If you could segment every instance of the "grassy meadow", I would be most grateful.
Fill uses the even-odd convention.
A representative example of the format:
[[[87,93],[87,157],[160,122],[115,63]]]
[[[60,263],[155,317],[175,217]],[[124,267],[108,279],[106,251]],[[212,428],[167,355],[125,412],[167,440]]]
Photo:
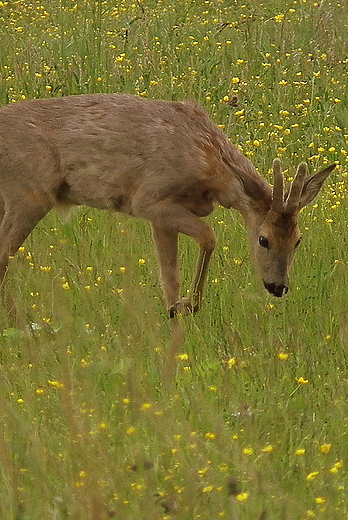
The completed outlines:
[[[272,0],[262,3],[252,0],[64,0],[0,1],[0,105],[27,99],[96,92],[122,92],[153,98],[197,100],[271,182],[270,168],[274,157],[280,157],[289,180],[299,162],[308,161],[311,172],[335,161],[339,164],[315,203],[304,209],[300,217],[303,239],[292,268],[289,293],[280,300],[267,294],[250,263],[246,232],[239,214],[219,208],[207,219],[215,228],[219,243],[211,263],[203,309],[195,316],[185,317],[174,327],[165,310],[149,224],[121,215],[78,207],[67,222],[53,211],[40,223],[10,263],[6,284],[16,302],[22,325],[15,328],[2,307],[0,311],[0,520],[103,520],[111,517],[120,520],[273,520],[348,520],[348,333],[347,310],[348,278],[347,253],[348,231],[348,93],[348,7],[346,1]],[[182,237],[180,247],[184,293],[189,288],[198,250],[192,240]],[[228,102],[237,95],[238,106]]]

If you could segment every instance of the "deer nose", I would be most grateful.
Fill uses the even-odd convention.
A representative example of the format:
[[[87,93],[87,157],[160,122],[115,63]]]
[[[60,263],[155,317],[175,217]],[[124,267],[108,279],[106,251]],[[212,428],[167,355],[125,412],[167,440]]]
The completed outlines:
[[[264,282],[264,285],[267,290],[272,294],[277,297],[281,297],[283,294],[283,290],[285,295],[288,291],[288,287],[284,285],[277,285],[274,283],[268,283]]]

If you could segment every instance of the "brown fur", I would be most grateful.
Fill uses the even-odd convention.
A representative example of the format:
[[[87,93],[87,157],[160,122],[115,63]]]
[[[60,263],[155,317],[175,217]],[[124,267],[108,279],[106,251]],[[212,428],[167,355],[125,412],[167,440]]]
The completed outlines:
[[[151,222],[159,259],[166,298],[172,314],[196,310],[200,307],[209,260],[215,246],[215,233],[200,217],[210,214],[217,203],[241,212],[248,228],[254,253],[261,228],[271,236],[277,250],[270,266],[266,258],[262,261],[254,254],[257,267],[265,282],[284,276],[284,267],[281,276],[277,274],[277,253],[282,257],[281,265],[289,263],[283,253],[285,243],[290,259],[297,234],[297,216],[271,218],[272,189],[238,148],[230,143],[224,135],[199,106],[193,103],[149,100],[127,95],[95,94],[54,99],[36,100],[8,105],[0,109],[0,216],[3,216],[0,228],[0,276],[2,280],[7,268],[9,254],[13,255],[39,221],[53,207],[85,204],[97,208],[124,212]],[[191,294],[187,299],[180,300],[180,273],[177,256],[178,232],[195,238],[201,248]],[[315,180],[310,179],[311,192],[318,192]],[[262,262],[266,264],[264,272]]]

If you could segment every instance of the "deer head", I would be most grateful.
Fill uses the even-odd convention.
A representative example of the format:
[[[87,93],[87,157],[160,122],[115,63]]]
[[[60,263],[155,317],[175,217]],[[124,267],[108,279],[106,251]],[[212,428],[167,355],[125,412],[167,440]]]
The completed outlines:
[[[298,222],[298,216],[301,209],[314,200],[328,175],[336,166],[331,165],[323,170],[307,177],[307,163],[301,163],[288,191],[284,193],[284,179],[279,158],[273,161],[273,171],[274,181],[271,202],[253,205],[258,209],[250,212],[250,217],[246,219],[249,230],[249,238],[256,268],[262,279],[266,289],[276,297],[281,297],[288,289],[288,274],[296,250],[300,242],[301,238]],[[255,204],[255,196],[252,200]]]

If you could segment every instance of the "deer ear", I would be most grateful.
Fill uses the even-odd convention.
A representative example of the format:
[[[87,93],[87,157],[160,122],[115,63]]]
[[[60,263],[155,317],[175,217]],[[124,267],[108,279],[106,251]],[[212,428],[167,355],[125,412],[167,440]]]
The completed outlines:
[[[300,198],[299,209],[307,205],[315,199],[328,175],[333,171],[337,164],[333,164],[328,167],[318,172],[311,175],[305,179],[302,191]]]

